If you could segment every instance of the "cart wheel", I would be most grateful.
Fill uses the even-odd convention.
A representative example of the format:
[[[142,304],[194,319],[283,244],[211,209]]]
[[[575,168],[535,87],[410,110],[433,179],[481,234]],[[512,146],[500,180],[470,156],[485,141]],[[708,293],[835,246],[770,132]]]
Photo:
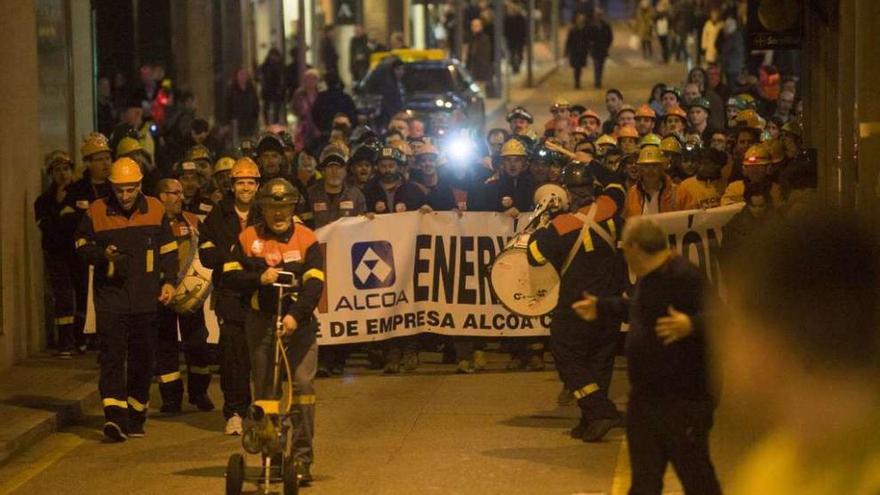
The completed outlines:
[[[245,462],[244,457],[240,454],[234,454],[229,457],[226,472],[226,495],[241,495],[245,478]]]
[[[296,466],[292,459],[285,462],[283,466],[283,489],[284,495],[297,495],[299,486],[299,481],[297,478]]]

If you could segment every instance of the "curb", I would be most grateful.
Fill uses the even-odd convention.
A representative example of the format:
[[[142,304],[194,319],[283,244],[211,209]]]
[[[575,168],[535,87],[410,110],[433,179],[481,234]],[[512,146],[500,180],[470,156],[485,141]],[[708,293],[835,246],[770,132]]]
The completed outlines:
[[[0,409],[17,413],[23,417],[22,421],[13,424],[18,428],[10,432],[0,432],[0,466],[4,465],[15,457],[61,429],[74,425],[82,419],[85,411],[100,404],[100,394],[94,382],[86,382],[66,395],[71,398],[62,397],[24,396],[13,404],[1,404]],[[32,417],[36,417],[35,422],[27,421]]]

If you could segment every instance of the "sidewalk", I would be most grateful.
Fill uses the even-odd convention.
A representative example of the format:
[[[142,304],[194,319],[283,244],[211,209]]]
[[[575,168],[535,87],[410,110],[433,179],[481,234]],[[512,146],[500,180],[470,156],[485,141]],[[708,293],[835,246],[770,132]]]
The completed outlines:
[[[512,90],[527,88],[527,70],[526,63],[524,59],[519,73],[515,75],[510,72],[510,68],[505,64],[503,68],[504,73],[502,77],[506,86],[501,98],[485,98],[485,121],[488,129],[490,123],[503,117],[506,113]],[[534,44],[533,51],[533,81],[534,87],[538,87],[560,67],[561,61],[553,61],[552,49],[548,44],[543,42]]]
[[[75,357],[71,360],[59,360],[45,353],[34,356],[0,373],[0,416],[3,420],[0,424],[0,465],[4,464],[13,456],[29,448],[56,431],[77,422],[83,416],[83,411],[98,404],[99,396],[97,387],[98,369],[95,352],[90,352],[85,355]]]

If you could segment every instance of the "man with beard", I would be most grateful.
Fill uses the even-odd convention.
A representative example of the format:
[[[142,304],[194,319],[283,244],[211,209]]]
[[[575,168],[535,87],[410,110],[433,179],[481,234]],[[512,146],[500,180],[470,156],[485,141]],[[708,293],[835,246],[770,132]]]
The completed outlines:
[[[420,188],[406,179],[401,172],[406,157],[396,148],[384,147],[379,153],[377,168],[378,175],[366,187],[364,193],[366,200],[367,211],[374,214],[385,214],[397,212],[416,211],[427,205],[427,198]],[[398,374],[400,370],[413,371],[418,367],[417,343],[409,336],[382,341],[384,358],[383,368],[385,374]]]
[[[656,113],[648,104],[642,104],[637,110],[635,116],[635,125],[640,137],[643,137],[654,132],[656,121]]]
[[[373,177],[375,164],[378,154],[374,146],[367,144],[363,144],[355,148],[352,156],[349,162],[350,172],[347,181],[349,184],[357,188],[363,192],[366,186]]]
[[[321,152],[319,168],[323,171],[323,177],[308,189],[308,210],[313,213],[313,228],[318,229],[341,218],[361,215],[367,211],[364,195],[357,187],[350,185],[346,182],[346,168],[347,164],[346,151],[338,145],[330,144]],[[319,355],[317,376],[324,377],[343,374],[346,359],[350,350],[350,345],[333,345],[322,349]]]
[[[264,180],[270,180],[274,178],[288,178],[284,176],[285,164],[284,146],[282,141],[277,136],[270,134],[265,134],[259,141],[256,148],[257,156],[257,161],[261,170],[261,178]]]
[[[609,430],[620,422],[620,413],[608,397],[619,328],[619,319],[603,318],[587,324],[580,320],[571,306],[585,292],[607,296],[619,296],[623,289],[623,271],[616,245],[616,237],[623,225],[622,216],[626,192],[612,173],[595,161],[588,164],[573,162],[563,169],[562,182],[569,193],[571,212],[556,216],[549,225],[534,232],[528,243],[528,262],[535,267],[549,263],[560,273],[559,301],[552,313],[550,344],[552,353],[565,388],[571,392],[581,410],[581,421],[571,432],[572,437],[588,442],[600,441]],[[604,187],[601,195],[595,195],[594,185],[597,180]]]
[[[697,167],[696,174],[692,177],[686,179],[679,184],[676,193],[676,202],[681,210],[710,208],[720,206],[720,201],[726,187],[726,182],[722,177],[721,170],[727,160],[724,153],[711,148],[697,150],[694,157]]]
[[[214,405],[207,393],[211,378],[209,352],[207,340],[208,335],[203,308],[200,303],[191,313],[180,314],[168,307],[160,307],[158,313],[158,335],[156,353],[156,370],[162,402],[160,411],[164,413],[181,413],[184,386],[180,371],[179,358],[181,347],[178,341],[178,329],[183,345],[187,368],[187,389],[189,403],[206,412],[214,410]],[[197,215],[182,210],[183,187],[176,179],[161,179],[157,185],[160,200],[165,208],[165,215],[178,246],[179,258],[177,270],[178,280],[186,275],[196,257],[200,223]]]
[[[189,161],[185,161],[175,166],[175,178],[177,178],[182,186],[182,192],[183,210],[197,216],[199,221],[203,221],[214,208],[214,204],[202,195],[200,177],[198,171],[198,166],[193,162]]]
[[[509,125],[511,134],[528,137],[533,140],[537,140],[537,135],[530,127],[534,121],[533,117],[524,107],[518,106],[509,112],[506,119]]]

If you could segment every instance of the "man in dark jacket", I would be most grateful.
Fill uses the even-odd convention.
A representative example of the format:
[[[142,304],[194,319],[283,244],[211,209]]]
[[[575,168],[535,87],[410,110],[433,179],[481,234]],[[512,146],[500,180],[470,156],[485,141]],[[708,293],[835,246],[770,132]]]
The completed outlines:
[[[582,14],[578,14],[575,19],[575,23],[570,30],[566,39],[565,48],[565,53],[573,70],[574,80],[574,89],[580,89],[581,73],[583,68],[587,62],[587,57],[589,49],[589,41],[587,37],[587,32],[586,17]]]
[[[273,47],[269,51],[264,61],[259,68],[259,77],[261,85],[261,94],[263,102],[264,123],[267,125],[283,122],[283,113],[284,91],[283,85],[284,73],[284,68],[283,59],[281,53],[278,49]]]
[[[38,197],[34,205],[35,216],[42,235],[42,247],[54,303],[54,322],[57,333],[56,345],[58,358],[70,359],[77,344],[82,342],[82,318],[77,321],[76,310],[78,299],[87,297],[82,289],[80,264],[74,249],[73,235],[78,225],[79,218],[74,205],[70,202],[68,191],[73,179],[73,162],[67,153],[60,151],[54,151],[46,158],[46,170],[52,180],[46,191]]]
[[[471,26],[472,38],[468,46],[466,61],[466,65],[468,70],[476,81],[486,84],[490,84],[492,80],[493,69],[492,64],[493,57],[492,50],[492,41],[483,29],[483,22],[478,18],[471,21]]]
[[[256,133],[259,113],[259,103],[255,87],[246,69],[239,69],[236,73],[236,77],[229,89],[227,94],[226,107],[226,116],[228,121],[236,121],[238,126],[238,137],[251,137]]]
[[[586,38],[589,45],[590,55],[594,61],[594,88],[602,88],[602,79],[605,61],[608,56],[610,48],[613,42],[613,32],[608,22],[604,19],[602,10],[597,9],[592,23],[587,28]]]
[[[507,3],[506,7],[507,11],[504,20],[504,32],[510,59],[509,59],[512,71],[515,75],[519,73],[523,57],[523,51],[527,36],[527,21],[520,6],[514,3]]]
[[[324,27],[324,34],[321,40],[321,61],[323,64],[326,74],[336,73],[338,75],[338,70],[339,55],[335,46],[335,26],[331,24]]]
[[[671,461],[686,493],[720,494],[721,490],[709,454],[708,435],[712,425],[715,402],[710,391],[707,366],[705,313],[708,283],[698,268],[669,249],[666,233],[651,217],[637,217],[629,221],[623,232],[622,247],[629,268],[638,278],[632,298],[589,296],[571,305],[581,318],[591,321],[611,315],[628,316],[630,324],[626,346],[629,379],[631,387],[626,422],[632,478],[630,493],[660,493],[667,464]]]
[[[354,84],[365,76],[369,69],[370,61],[370,56],[372,52],[368,38],[361,25],[355,26],[355,34],[351,39],[349,45],[349,67]]]
[[[332,129],[334,117],[338,114],[342,113],[348,117],[350,122],[354,122],[356,115],[356,108],[353,100],[350,95],[344,92],[344,85],[340,78],[338,73],[331,73],[325,74],[325,80],[327,89],[319,93],[312,107],[312,119],[320,132],[321,137],[326,138],[330,135]]]
[[[230,254],[232,247],[237,244],[241,232],[259,221],[260,217],[255,206],[254,198],[260,182],[260,173],[256,164],[248,158],[241,158],[234,163],[231,173],[233,194],[224,198],[207,216],[200,230],[199,260],[207,268],[212,269],[212,281],[214,288],[212,303],[216,311],[220,327],[220,361],[221,387],[224,397],[223,413],[227,421],[225,431],[226,435],[240,435],[242,431],[242,420],[246,414],[251,401],[250,386],[250,362],[244,328],[245,311],[238,293],[226,284],[224,277],[225,269],[231,261]]]

